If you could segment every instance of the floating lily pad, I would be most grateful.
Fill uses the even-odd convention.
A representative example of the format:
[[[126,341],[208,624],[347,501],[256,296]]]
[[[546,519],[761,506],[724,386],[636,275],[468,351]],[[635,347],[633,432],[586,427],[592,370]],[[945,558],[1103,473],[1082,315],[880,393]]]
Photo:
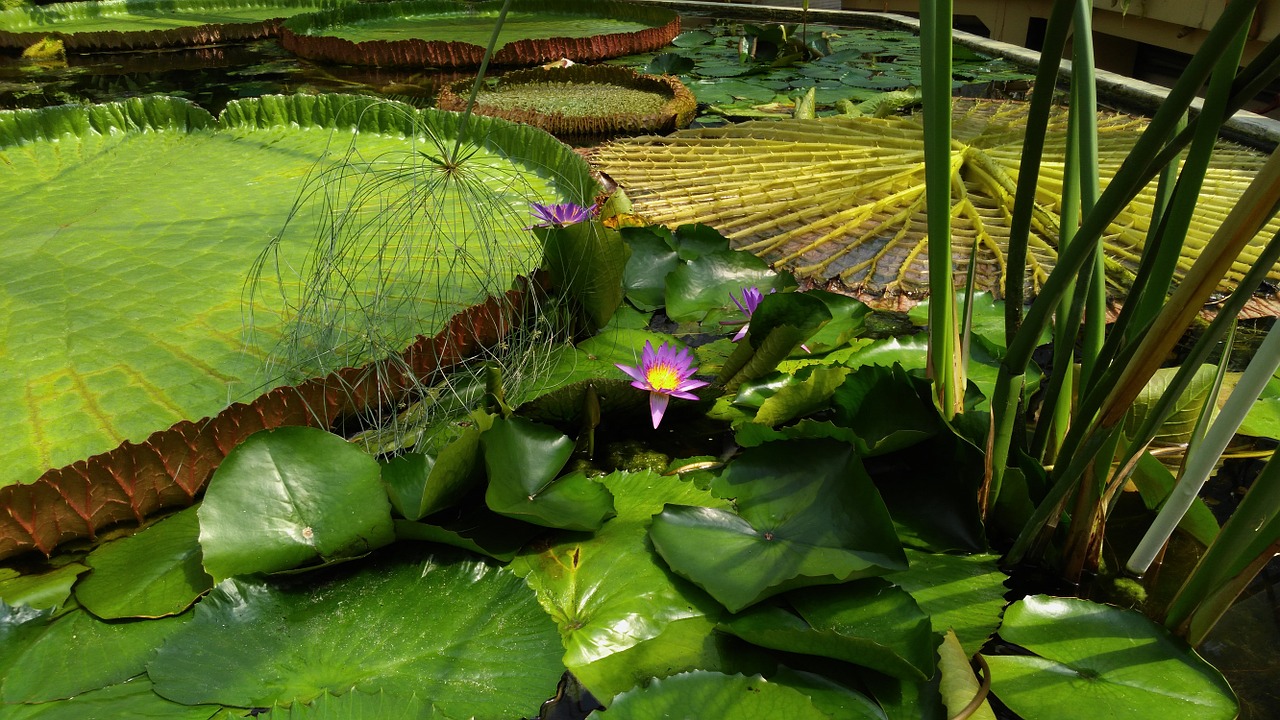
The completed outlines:
[[[1233,692],[1219,673],[1182,642],[1138,612],[1077,599],[1031,596],[1008,607],[1000,631],[1001,638],[1037,654],[987,656],[994,694],[1020,716],[1048,720],[1076,720],[1083,708],[1105,708],[1106,715],[1117,720],[1144,720],[1155,716],[1166,720],[1231,720],[1239,711]]]
[[[388,161],[390,167],[435,167],[419,153],[424,126],[444,139],[456,135],[457,115],[350,96],[289,96],[233,102],[218,120],[184,100],[147,98],[100,106],[66,106],[36,111],[0,112],[0,190],[7,208],[0,297],[11,321],[0,334],[8,355],[0,370],[0,381],[15,392],[0,393],[0,486],[32,482],[49,470],[49,483],[90,481],[87,491],[47,494],[65,505],[56,523],[33,523],[42,534],[38,544],[8,512],[0,512],[0,554],[87,533],[104,524],[143,517],[163,506],[188,504],[207,474],[190,486],[139,484],[127,493],[101,463],[68,466],[128,442],[137,443],[183,419],[197,421],[262,391],[264,353],[245,350],[244,277],[290,215],[308,174],[342,162],[347,150]],[[596,191],[583,161],[546,133],[488,118],[472,118],[476,132],[491,143],[472,157],[479,177],[500,177],[513,205],[497,245],[522,274],[538,263],[524,199],[587,201]],[[433,253],[493,253],[434,244],[415,231],[403,236],[419,274],[421,306],[398,308],[415,316],[402,341],[435,332],[448,315],[479,300],[491,283],[510,284],[487,265],[484,276],[435,276],[452,264],[430,260]],[[298,207],[293,231],[276,245],[281,268],[305,266],[313,240],[305,228],[319,217],[318,204]],[[268,349],[281,332],[278,312],[265,291],[253,306],[255,334]],[[435,227],[473,221],[467,203],[449,191]],[[187,469],[189,459],[168,455],[148,455],[160,468]],[[302,277],[283,278],[286,287],[299,288]],[[65,507],[79,493],[85,503]]]
[[[76,586],[76,598],[86,608],[101,618],[158,617],[180,613],[185,610],[213,585],[213,579],[204,571],[199,541],[199,523],[194,507],[168,517],[138,533],[96,548],[85,560],[94,571]]]
[[[236,575],[287,570],[306,564],[339,560],[367,553],[394,540],[390,504],[380,479],[380,468],[375,459],[343,438],[315,428],[287,427],[255,434],[232,451],[218,469],[199,508],[200,542],[204,555],[204,567],[217,582]]]
[[[677,79],[667,76],[642,75],[621,67],[609,65],[574,65],[569,67],[518,71],[501,76],[493,85],[484,87],[477,96],[473,112],[536,126],[559,137],[575,139],[604,137],[621,134],[662,133],[688,126],[696,112],[696,101],[690,91]],[[473,80],[464,80],[442,88],[436,106],[449,111],[465,109]]]
[[[281,18],[339,6],[344,0],[90,0],[32,6],[21,6],[0,12],[0,47],[25,48],[47,37],[57,37],[69,52],[152,48],[186,45],[206,45],[241,40],[254,40],[275,35]]]
[[[809,697],[798,690],[769,682],[759,676],[726,675],[714,672],[696,671],[654,681],[646,686],[619,695],[606,713],[596,712],[589,717],[593,720],[661,720],[674,717],[731,718],[738,720],[830,720],[829,716],[817,708]]]
[[[446,716],[495,720],[536,715],[539,704],[553,694],[562,669],[557,631],[523,581],[510,572],[482,562],[405,549],[364,566],[360,571],[294,587],[279,586],[257,579],[234,579],[223,582],[197,606],[195,620],[166,643],[146,667],[158,693],[183,704],[214,703],[246,708],[309,702],[326,693],[362,692],[427,697]]]
[[[286,48],[305,58],[360,65],[399,66],[478,67],[503,3],[485,2],[464,8],[445,0],[411,0],[399,2],[364,4],[293,18],[281,27],[281,41]],[[501,28],[492,62],[497,65],[530,65],[567,58],[581,63],[664,48],[680,31],[679,15],[669,9],[605,0],[585,5],[567,0],[514,0]]]
[[[882,502],[850,447],[833,441],[803,440],[767,444],[745,450],[713,484],[715,494],[734,499],[737,513],[701,507],[669,505],[654,520],[649,534],[657,551],[674,571],[698,584],[734,613],[764,598],[800,586],[839,583],[905,568],[905,560]],[[805,457],[806,463],[796,464],[795,457]]]

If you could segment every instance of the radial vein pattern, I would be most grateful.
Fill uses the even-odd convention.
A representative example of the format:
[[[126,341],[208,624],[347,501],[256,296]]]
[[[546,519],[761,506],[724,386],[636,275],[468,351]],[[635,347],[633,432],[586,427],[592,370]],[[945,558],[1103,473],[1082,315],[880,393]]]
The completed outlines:
[[[820,281],[837,280],[868,294],[914,294],[927,290],[923,129],[918,117],[861,118],[750,122],[619,141],[597,150],[592,161],[627,191],[638,213],[663,224],[707,223],[727,234],[737,247],[748,249],[774,264]],[[952,221],[954,266],[963,271],[974,256],[978,286],[998,293],[1003,286],[1012,198],[1022,151],[1025,104],[957,101],[953,120]],[[1260,154],[1222,142],[1214,157],[1180,261],[1179,273],[1188,268],[1264,161]],[[1064,108],[1053,115],[1040,177],[1025,279],[1028,290],[1035,293],[1053,266],[1056,256],[1067,115]],[[1122,292],[1136,263],[1149,225],[1155,185],[1150,185],[1109,225],[1104,238],[1112,290]],[[1099,172],[1105,188],[1145,126],[1145,121],[1116,113],[1099,116]],[[1239,280],[1280,224],[1274,219],[1237,260],[1226,284]]]

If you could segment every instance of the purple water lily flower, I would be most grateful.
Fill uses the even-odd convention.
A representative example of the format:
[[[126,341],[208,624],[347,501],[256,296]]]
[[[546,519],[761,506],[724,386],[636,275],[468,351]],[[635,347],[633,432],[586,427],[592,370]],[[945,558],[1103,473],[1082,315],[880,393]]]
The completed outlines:
[[[596,204],[586,207],[573,203],[542,204],[532,201],[531,206],[532,212],[537,222],[525,229],[561,227],[589,220],[599,204]]]
[[[748,332],[750,318],[765,296],[758,287],[753,286],[745,288],[741,292],[741,301],[730,292],[730,298],[742,313],[746,316],[747,320],[733,337],[732,342],[739,342]],[[776,292],[776,288],[770,290],[770,294]]]
[[[632,386],[650,392],[650,408],[654,429],[658,427],[671,397],[693,400],[700,399],[689,391],[710,384],[691,377],[697,369],[693,365],[694,358],[688,349],[678,349],[664,342],[655,350],[650,342],[646,341],[639,366],[633,367],[619,363],[615,365],[633,379]]]

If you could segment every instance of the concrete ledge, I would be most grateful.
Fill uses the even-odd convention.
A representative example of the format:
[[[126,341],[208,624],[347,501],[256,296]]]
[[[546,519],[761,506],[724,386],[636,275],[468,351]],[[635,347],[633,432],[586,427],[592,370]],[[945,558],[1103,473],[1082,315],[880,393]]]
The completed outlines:
[[[1100,101],[1119,111],[1149,116],[1167,99],[1168,88],[1098,69],[1095,73]],[[798,23],[806,17],[802,10],[794,7],[686,0],[635,0],[665,6],[687,13],[727,19]],[[1227,139],[1268,152],[1280,145],[1280,121],[1242,110],[1224,124],[1222,135]],[[919,20],[899,14],[819,9],[811,8],[807,15],[808,22],[824,24],[907,30],[919,34]],[[1040,60],[1040,53],[1018,46],[955,30],[953,36],[956,42],[987,54],[1004,58],[1029,68],[1033,73]],[[1071,62],[1062,60],[1058,81],[1065,83],[1071,76]],[[1193,104],[1193,110],[1198,110],[1201,103],[1197,99]]]

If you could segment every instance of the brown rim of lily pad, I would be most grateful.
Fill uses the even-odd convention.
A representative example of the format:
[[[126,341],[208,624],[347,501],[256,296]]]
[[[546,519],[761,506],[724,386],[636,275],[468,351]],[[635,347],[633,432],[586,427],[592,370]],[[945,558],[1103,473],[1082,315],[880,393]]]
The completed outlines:
[[[495,86],[483,89],[472,112],[534,126],[562,138],[597,138],[624,134],[661,133],[687,127],[696,115],[697,102],[692,93],[676,78],[669,76],[644,75],[624,67],[604,65],[574,65],[569,67],[539,68],[510,72],[498,78]],[[614,95],[627,90],[660,96],[662,104],[648,112],[636,112],[624,109],[611,112],[608,105],[582,108],[583,112],[546,110],[559,105],[558,100],[573,103],[575,88],[579,93],[593,87],[606,94]],[[463,80],[444,86],[437,97],[437,108],[460,111],[465,108],[473,80]],[[536,107],[516,99],[509,104],[500,101],[504,90],[515,90],[521,86],[536,86],[540,96]],[[635,102],[624,97],[617,100],[625,107]],[[592,112],[597,107],[603,112]]]
[[[25,49],[47,38],[60,39],[68,52],[89,52],[107,50],[140,50],[173,47],[196,46],[248,41],[278,36],[282,20],[298,11],[329,9],[337,4],[330,0],[145,0],[92,0],[88,2],[70,2],[12,9],[0,13],[0,47]],[[109,18],[114,14],[144,13],[154,10],[171,18],[181,13],[257,7],[284,10],[277,15],[239,23],[209,23],[152,29],[98,30],[67,30],[58,28],[73,23]],[[6,20],[14,21],[5,28]]]
[[[484,46],[467,42],[415,38],[356,41],[324,34],[325,30],[348,24],[419,16],[430,13],[458,14],[460,6],[451,0],[408,0],[392,2],[362,3],[292,18],[281,25],[280,40],[285,48],[303,58],[344,64],[386,67],[478,67],[483,59]],[[565,58],[578,62],[589,62],[660,49],[668,45],[680,31],[680,16],[667,8],[606,0],[585,5],[567,0],[513,0],[511,12],[572,14],[587,18],[636,22],[650,26],[642,30],[598,34],[579,37],[538,37],[513,40],[496,50],[491,63],[498,66],[529,66]],[[495,18],[501,2],[484,2],[468,6],[475,15],[491,11]]]

